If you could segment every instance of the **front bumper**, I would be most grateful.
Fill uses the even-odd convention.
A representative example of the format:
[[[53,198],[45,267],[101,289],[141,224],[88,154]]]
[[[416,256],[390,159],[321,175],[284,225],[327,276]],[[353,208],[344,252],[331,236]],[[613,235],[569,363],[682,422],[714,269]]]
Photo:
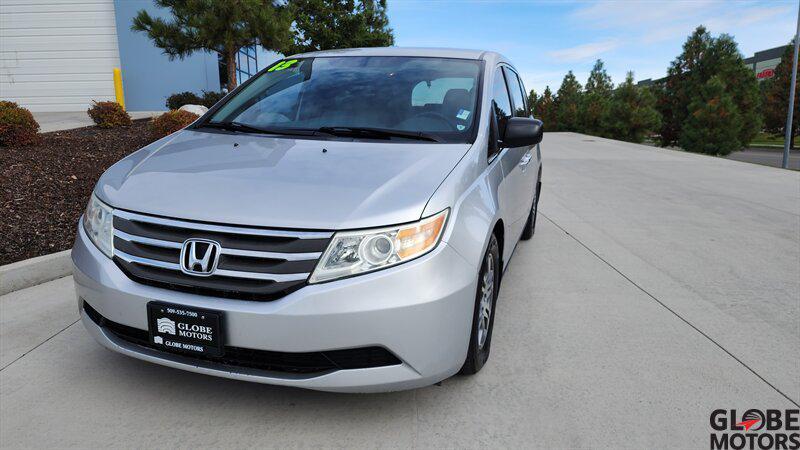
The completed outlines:
[[[234,379],[331,391],[354,392],[372,392],[408,389],[432,384],[455,374],[465,360],[473,311],[478,268],[471,265],[444,242],[431,253],[413,261],[388,269],[347,279],[307,286],[280,299],[268,303],[202,296],[139,284],[131,280],[89,241],[80,226],[72,253],[76,290],[79,303],[85,300],[107,320],[143,330],[147,329],[146,303],[153,300],[224,311],[225,345],[250,349],[280,352],[314,352],[373,346],[385,347],[402,361],[401,365],[332,371],[320,374],[298,374],[266,371],[238,366],[231,366],[151,349],[127,342],[97,324],[81,309],[83,325],[98,342],[110,349],[140,359],[176,368]]]

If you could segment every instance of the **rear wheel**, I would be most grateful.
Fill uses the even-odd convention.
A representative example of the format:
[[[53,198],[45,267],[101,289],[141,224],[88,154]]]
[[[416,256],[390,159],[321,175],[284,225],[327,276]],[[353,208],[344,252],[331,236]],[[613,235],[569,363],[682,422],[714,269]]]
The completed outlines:
[[[461,374],[469,375],[477,373],[483,367],[489,356],[494,318],[494,313],[499,286],[501,272],[499,246],[496,237],[492,235],[480,269],[473,318],[472,328],[468,350],[467,357],[460,371]]]
[[[535,194],[532,207],[528,218],[522,233],[521,238],[523,240],[527,240],[531,239],[535,232],[536,221],[537,217],[538,209],[538,203],[540,194],[541,186],[541,182],[537,182]]]

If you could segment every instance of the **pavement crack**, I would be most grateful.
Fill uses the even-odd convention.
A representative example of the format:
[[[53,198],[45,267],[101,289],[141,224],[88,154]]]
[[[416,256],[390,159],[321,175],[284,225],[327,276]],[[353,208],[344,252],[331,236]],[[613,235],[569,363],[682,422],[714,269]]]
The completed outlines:
[[[66,330],[70,327],[76,324],[80,319],[80,317],[73,322],[63,328],[56,333],[51,336],[31,349],[25,352],[21,355],[1,368],[0,367],[0,372],[2,371],[38,348],[42,345],[46,343]]]
[[[630,283],[661,306],[727,354],[737,362],[753,374],[767,385],[794,405],[800,407],[800,404],[767,380],[752,368],[711,337],[689,321],[630,278],[612,264],[597,253],[579,239],[539,210],[539,214],[567,235]]]

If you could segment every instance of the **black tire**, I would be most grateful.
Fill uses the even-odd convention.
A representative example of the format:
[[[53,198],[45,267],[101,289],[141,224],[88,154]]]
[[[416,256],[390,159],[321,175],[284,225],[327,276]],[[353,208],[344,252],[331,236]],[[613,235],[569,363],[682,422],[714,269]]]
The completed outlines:
[[[471,375],[480,371],[488,359],[490,351],[495,309],[500,283],[501,267],[499,246],[496,237],[492,235],[478,275],[478,284],[471,328],[471,332],[467,356],[465,361],[460,371],[461,375]],[[483,295],[488,280],[492,281],[490,299]],[[484,316],[484,307],[490,303],[487,322],[481,323]]]
[[[520,240],[527,240],[531,239],[535,232],[536,221],[538,213],[538,203],[540,194],[541,186],[541,182],[537,182],[537,184],[533,204],[521,236]]]

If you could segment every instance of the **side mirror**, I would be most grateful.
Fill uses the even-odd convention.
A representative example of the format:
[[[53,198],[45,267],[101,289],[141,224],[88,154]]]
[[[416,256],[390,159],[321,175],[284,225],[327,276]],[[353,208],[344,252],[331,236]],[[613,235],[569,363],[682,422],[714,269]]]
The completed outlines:
[[[511,117],[507,123],[503,143],[505,147],[519,147],[535,145],[541,142],[543,138],[543,122],[537,119],[521,117]]]

